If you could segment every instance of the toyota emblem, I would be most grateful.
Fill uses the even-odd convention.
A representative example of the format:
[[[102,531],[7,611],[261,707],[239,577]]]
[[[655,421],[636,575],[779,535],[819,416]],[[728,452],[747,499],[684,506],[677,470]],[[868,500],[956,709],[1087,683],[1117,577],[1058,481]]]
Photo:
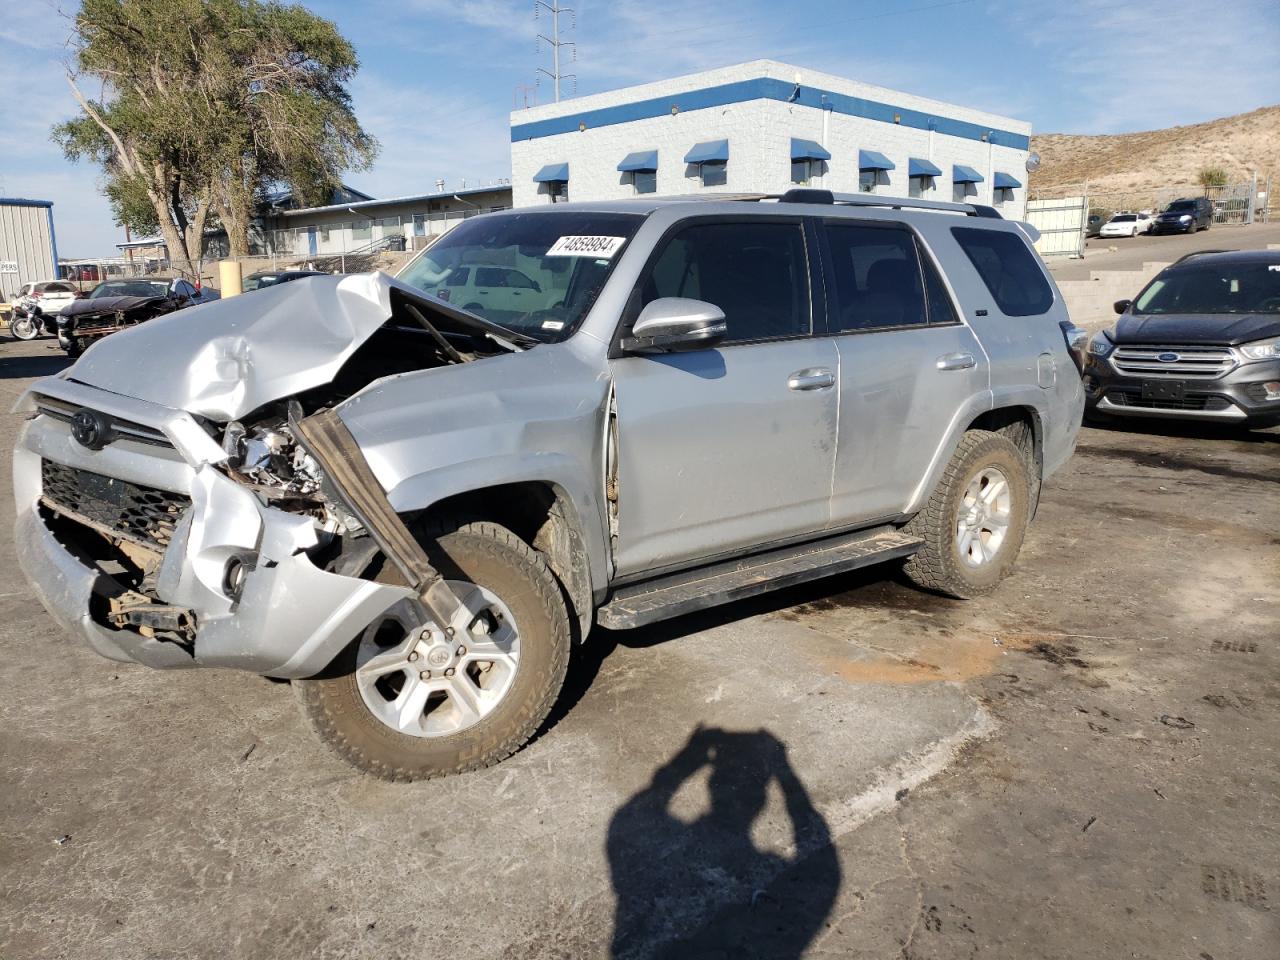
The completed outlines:
[[[71,430],[73,438],[81,445],[91,450],[100,450],[113,440],[111,425],[109,419],[97,411],[86,409],[80,409],[71,417]]]

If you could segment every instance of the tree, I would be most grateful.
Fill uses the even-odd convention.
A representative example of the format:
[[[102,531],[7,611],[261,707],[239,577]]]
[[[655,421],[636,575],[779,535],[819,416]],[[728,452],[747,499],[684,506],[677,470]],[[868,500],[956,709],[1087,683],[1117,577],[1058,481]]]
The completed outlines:
[[[316,202],[337,185],[344,170],[368,167],[378,146],[356,121],[346,85],[359,67],[355,52],[333,24],[300,7],[255,0],[85,0],[76,18],[74,67],[67,79],[83,114],[54,128],[54,136],[70,159],[90,158],[103,166],[105,191],[119,223],[141,230],[159,229],[174,259],[198,268],[205,228],[215,215],[227,231],[233,256],[248,253],[248,230],[256,202],[267,183],[287,182],[304,202]],[[101,85],[97,99],[84,95],[80,85],[87,77]]]
[[[1198,183],[1203,188],[1225,186],[1228,181],[1228,176],[1227,172],[1224,168],[1217,166],[1209,166],[1201,169],[1197,176]]]

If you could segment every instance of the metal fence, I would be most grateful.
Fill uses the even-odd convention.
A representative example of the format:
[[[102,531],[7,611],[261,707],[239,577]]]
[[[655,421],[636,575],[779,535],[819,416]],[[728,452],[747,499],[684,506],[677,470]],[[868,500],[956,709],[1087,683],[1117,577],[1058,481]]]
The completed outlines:
[[[1026,220],[1041,233],[1035,244],[1036,251],[1043,257],[1054,256],[1079,256],[1083,254],[1086,222],[1089,209],[1089,198],[1081,192],[1075,195],[1051,197],[1029,196],[1027,204]]]
[[[1271,220],[1271,177],[1265,177],[1243,182],[1213,186],[1187,185],[1144,191],[1103,191],[1092,189],[1086,191],[1089,198],[1090,212],[1106,218],[1119,212],[1137,212],[1158,213],[1175,200],[1205,196],[1213,203],[1215,224],[1230,225],[1244,225]]]

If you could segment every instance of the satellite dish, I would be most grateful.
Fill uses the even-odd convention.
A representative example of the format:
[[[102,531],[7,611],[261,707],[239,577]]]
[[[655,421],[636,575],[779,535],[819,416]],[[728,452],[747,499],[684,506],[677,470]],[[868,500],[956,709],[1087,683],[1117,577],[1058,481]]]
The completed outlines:
[[[1040,167],[1041,161],[1039,154],[1032,152],[1028,154],[1025,164],[1027,172],[1034,172]]]

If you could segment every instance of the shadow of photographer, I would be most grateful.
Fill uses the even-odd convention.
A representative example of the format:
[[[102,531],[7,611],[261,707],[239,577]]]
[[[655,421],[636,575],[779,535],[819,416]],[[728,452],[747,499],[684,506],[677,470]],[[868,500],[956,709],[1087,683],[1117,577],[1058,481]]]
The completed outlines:
[[[616,902],[611,956],[615,958],[767,957],[779,960],[801,956],[830,913],[840,885],[840,868],[827,823],[814,806],[789,760],[783,743],[767,731],[737,732],[698,727],[678,754],[656,771],[649,785],[630,798],[614,815],[608,831],[607,850]],[[767,806],[769,784],[777,784],[790,825],[791,841],[785,854],[757,848],[751,832]],[[708,767],[709,804],[704,812],[689,821],[671,812],[678,790]]]

